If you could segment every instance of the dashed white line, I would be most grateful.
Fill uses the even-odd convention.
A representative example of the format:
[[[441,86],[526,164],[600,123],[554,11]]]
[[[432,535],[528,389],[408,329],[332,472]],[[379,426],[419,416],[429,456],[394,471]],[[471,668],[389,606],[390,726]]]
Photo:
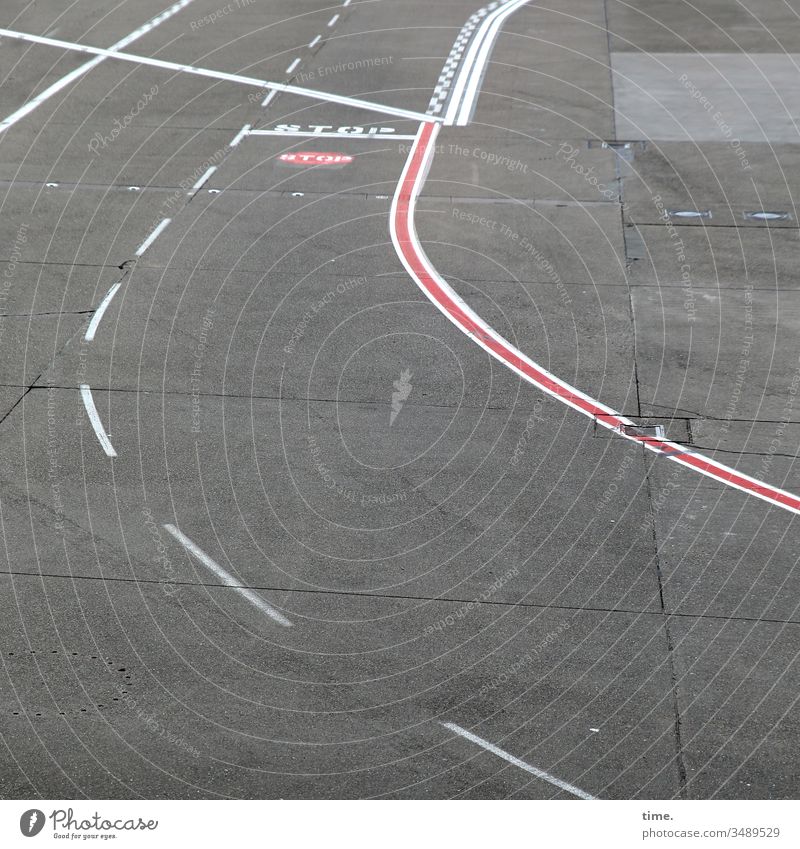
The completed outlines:
[[[255,593],[242,585],[231,575],[211,558],[190,539],[183,534],[178,528],[171,524],[164,524],[164,529],[170,534],[191,554],[218,577],[224,584],[234,589],[247,600],[263,613],[284,627],[292,627],[292,623],[279,612],[268,604]]]
[[[111,301],[121,286],[121,282],[117,282],[111,287],[93,315],[83,340],[90,342],[94,340],[97,329],[104,314]]]
[[[229,147],[233,148],[237,146],[241,141],[245,137],[249,134],[252,128],[250,124],[245,124],[230,143]]]
[[[98,439],[104,451],[108,457],[113,458],[117,457],[117,453],[113,447],[99,417],[89,385],[85,384],[80,384],[80,390],[84,406],[90,421]]]
[[[36,109],[40,105],[68,85],[105,60],[105,56],[99,56],[70,72],[58,80],[30,101],[11,114],[0,123],[0,134]],[[155,28],[195,0],[180,0],[164,11],[111,46],[110,50],[120,50]]]
[[[262,88],[267,88],[300,96],[399,117],[408,118],[417,121],[438,121],[442,119],[411,110],[408,110],[351,97],[324,92],[284,83],[280,83],[161,60],[139,55],[93,47],[81,44],[53,39],[22,32],[0,28],[0,36],[19,39],[24,41],[117,59],[138,64]]]
[[[165,218],[159,223],[153,231],[137,249],[135,253],[136,256],[142,256],[146,251],[171,222],[171,218]]]
[[[344,0],[344,1],[342,4],[343,7],[346,7],[350,5],[351,1],[352,0]]]
[[[260,105],[263,107],[267,107],[276,96],[277,96],[278,92],[277,90],[271,90],[267,95]]]
[[[327,25],[329,27],[333,27],[339,19],[340,15],[337,13],[333,15],[333,16],[330,20]]]
[[[523,770],[553,785],[566,792],[585,800],[595,800],[597,797],[591,795],[577,787],[566,782],[536,767],[531,765],[454,723],[442,722],[442,725],[457,734]]]
[[[198,191],[204,185],[217,169],[217,166],[211,165],[206,171],[191,188],[190,193],[192,195]]]
[[[300,57],[296,57],[290,64],[286,69],[285,73],[290,74],[297,68],[301,61]]]
[[[315,37],[309,44],[309,48],[313,48],[318,43],[321,41],[321,35],[317,34]]]

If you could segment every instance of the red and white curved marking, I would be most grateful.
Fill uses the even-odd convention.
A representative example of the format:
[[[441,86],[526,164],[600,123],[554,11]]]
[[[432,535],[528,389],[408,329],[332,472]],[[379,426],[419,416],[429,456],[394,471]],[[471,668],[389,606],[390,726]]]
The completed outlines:
[[[538,388],[624,438],[642,445],[651,452],[729,486],[795,513],[800,513],[800,497],[764,483],[668,440],[625,431],[636,427],[634,422],[559,379],[531,360],[499,334],[469,307],[435,269],[421,247],[414,225],[415,206],[433,159],[440,125],[432,121],[421,123],[394,196],[390,219],[391,237],[398,255],[409,274],[429,299],[447,318],[491,355]]]

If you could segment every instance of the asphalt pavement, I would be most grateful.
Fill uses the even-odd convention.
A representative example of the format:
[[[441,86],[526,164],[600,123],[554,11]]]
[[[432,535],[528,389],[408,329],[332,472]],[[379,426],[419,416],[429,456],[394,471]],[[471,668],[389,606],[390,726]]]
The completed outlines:
[[[80,0],[70,5],[6,0],[0,13],[0,456],[0,796],[7,798],[406,798],[623,799],[796,798],[800,791],[797,555],[800,411],[796,84],[800,18],[780,0],[698,7],[642,1],[570,0],[554,5],[476,0],[301,0]]]

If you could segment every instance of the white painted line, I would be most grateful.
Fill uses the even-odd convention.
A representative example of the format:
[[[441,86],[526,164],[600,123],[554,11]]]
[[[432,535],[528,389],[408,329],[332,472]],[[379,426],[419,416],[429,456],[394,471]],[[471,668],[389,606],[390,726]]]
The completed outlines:
[[[333,27],[339,19],[340,15],[337,12],[330,20],[327,25],[329,27]]]
[[[321,38],[321,35],[317,34],[315,37],[309,44],[309,48],[313,48],[316,44],[320,42]]]
[[[95,312],[91,320],[84,338],[85,341],[90,342],[94,340],[97,328],[106,310],[114,296],[121,286],[121,282],[117,282],[111,287]]]
[[[343,7],[346,7],[350,5],[351,1],[352,0],[344,0],[343,4]]]
[[[270,91],[262,102],[261,107],[267,107],[276,96],[277,96],[278,92],[277,90]]]
[[[314,132],[265,130],[253,129],[247,135],[256,136],[277,136],[322,138],[327,137],[353,139],[369,139],[383,141],[389,141],[397,139],[406,140],[413,140],[417,138],[416,134],[407,135],[399,134],[391,134],[343,133],[326,131],[320,132]]]
[[[458,75],[455,81],[451,98],[445,117],[445,124],[463,126],[469,124],[478,97],[489,58],[499,31],[506,19],[515,11],[526,4],[530,0],[513,0],[498,8],[484,18],[464,58]]]
[[[106,57],[99,56],[70,72],[58,80],[30,101],[14,112],[0,123],[0,134],[8,128],[33,111],[40,105],[65,87],[104,61]],[[180,0],[164,11],[111,46],[109,50],[120,50],[155,28],[195,0]]]
[[[89,385],[81,383],[80,388],[82,398],[87,414],[100,443],[107,456],[113,458],[117,457],[117,454],[111,443],[109,438],[104,429],[98,414]]]
[[[249,134],[251,130],[251,125],[246,123],[230,143],[229,147],[233,148],[237,146],[243,138]]]
[[[146,251],[171,222],[171,218],[164,218],[153,231],[138,248],[135,253],[136,256],[142,256]]]
[[[315,90],[289,84],[275,82],[176,63],[144,56],[99,48],[0,28],[0,36],[19,39],[25,41],[80,52],[113,58],[123,61],[175,71],[262,88],[267,88],[300,96],[419,121],[440,121],[441,119],[417,112],[350,97]]]
[[[226,585],[234,589],[258,609],[279,624],[288,627],[293,627],[291,622],[252,591],[238,583],[231,575],[211,558],[177,528],[171,524],[164,524],[164,528],[199,561],[211,571]]]
[[[217,169],[217,166],[210,166],[206,171],[192,187],[191,190],[191,194],[195,193],[204,185]]]
[[[566,792],[585,800],[593,800],[597,798],[574,786],[542,770],[527,763],[461,727],[453,723],[447,722],[440,723],[446,728],[492,753],[506,761],[531,774],[553,785]]]
[[[301,61],[300,57],[296,57],[286,69],[285,73],[290,74],[297,68]]]

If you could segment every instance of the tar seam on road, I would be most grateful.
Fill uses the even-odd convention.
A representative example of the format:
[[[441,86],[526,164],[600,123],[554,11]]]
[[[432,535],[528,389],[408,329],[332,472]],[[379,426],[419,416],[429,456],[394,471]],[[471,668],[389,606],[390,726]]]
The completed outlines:
[[[85,409],[97,437],[104,451],[108,457],[113,458],[117,457],[117,453],[113,447],[107,434],[104,429],[95,405],[90,386],[87,384],[81,384],[80,389],[81,395]]]
[[[241,584],[231,575],[211,558],[191,540],[182,533],[178,528],[171,524],[164,524],[164,529],[171,535],[191,554],[201,563],[220,578],[225,585],[233,589],[263,613],[284,627],[291,627],[292,623],[279,612],[268,604],[255,593]]]
[[[68,85],[104,61],[109,57],[99,56],[70,72],[58,80],[30,101],[14,112],[0,123],[0,134],[8,128],[33,111],[40,105]],[[155,28],[195,0],[179,0],[179,1],[111,46],[109,50],[115,51],[120,50]]]
[[[458,735],[470,741],[512,764],[570,794],[585,800],[594,800],[597,798],[576,787],[536,767],[531,765],[454,723],[448,722],[440,722],[443,726]]]

